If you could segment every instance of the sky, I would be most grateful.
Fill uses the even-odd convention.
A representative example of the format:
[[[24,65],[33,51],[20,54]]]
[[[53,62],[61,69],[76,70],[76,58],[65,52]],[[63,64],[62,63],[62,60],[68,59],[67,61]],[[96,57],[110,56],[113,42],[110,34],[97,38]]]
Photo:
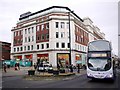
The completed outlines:
[[[46,8],[53,6],[64,6],[68,7],[77,14],[80,18],[89,17],[93,22],[93,24],[97,26],[100,30],[100,31],[105,33],[105,37],[107,41],[108,40],[112,42],[113,52],[114,54],[118,55],[118,2],[119,0],[83,0],[0,0],[0,13],[1,11],[0,18],[0,41],[10,42],[11,44],[11,31],[12,27],[15,27],[20,15],[21,14],[22,14],[29,11],[34,13],[35,12],[39,11]]]

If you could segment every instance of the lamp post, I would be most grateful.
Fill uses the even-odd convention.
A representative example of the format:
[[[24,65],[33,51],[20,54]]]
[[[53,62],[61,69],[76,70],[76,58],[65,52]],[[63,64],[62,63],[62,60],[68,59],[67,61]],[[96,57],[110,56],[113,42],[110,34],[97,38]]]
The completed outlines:
[[[70,23],[70,12],[68,12],[68,16],[69,24],[69,49],[70,47],[69,52],[70,52],[69,57],[69,63],[71,66],[71,36]]]

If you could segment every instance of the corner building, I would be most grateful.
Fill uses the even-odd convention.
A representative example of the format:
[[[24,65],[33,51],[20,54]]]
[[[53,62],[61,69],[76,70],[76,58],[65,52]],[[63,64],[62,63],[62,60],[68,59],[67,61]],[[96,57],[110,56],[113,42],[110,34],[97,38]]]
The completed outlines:
[[[28,12],[21,15],[17,24],[11,31],[12,31],[12,36],[11,55],[11,59],[15,59],[32,61],[33,63],[40,62],[52,64],[53,67],[56,67],[58,65],[65,67],[70,64],[69,55],[70,57],[70,49],[71,51],[71,64],[75,65],[79,63],[81,66],[85,64],[86,57],[87,47],[88,42],[97,39],[104,39],[104,35],[98,30],[96,31],[96,30],[95,26],[93,29],[92,25],[93,26],[89,18],[82,19],[68,8],[68,7],[57,6],[54,6],[50,7],[34,13]],[[97,33],[94,32],[100,32],[96,34]],[[70,29],[69,27],[70,25]],[[69,32],[70,30],[70,34]]]

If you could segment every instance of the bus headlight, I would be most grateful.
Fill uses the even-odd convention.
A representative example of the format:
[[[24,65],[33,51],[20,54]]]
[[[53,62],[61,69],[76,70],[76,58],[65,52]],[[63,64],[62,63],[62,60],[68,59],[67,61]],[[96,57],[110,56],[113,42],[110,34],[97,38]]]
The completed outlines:
[[[105,76],[108,78],[112,78],[114,76],[110,74],[110,75]]]

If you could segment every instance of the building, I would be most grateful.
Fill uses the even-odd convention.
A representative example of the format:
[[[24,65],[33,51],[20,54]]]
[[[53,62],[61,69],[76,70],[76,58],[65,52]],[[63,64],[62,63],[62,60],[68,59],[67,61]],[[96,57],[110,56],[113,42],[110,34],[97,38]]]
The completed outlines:
[[[0,41],[0,61],[3,60],[10,60],[10,55],[11,47],[11,43]]]
[[[34,63],[38,62],[43,61],[43,63],[47,63],[52,64],[53,68],[55,65],[55,67],[59,65],[64,67],[67,65],[71,64],[76,65],[77,63],[81,64],[85,64],[87,47],[88,42],[92,40],[98,39],[102,39],[104,38],[104,34],[99,32],[101,31],[96,27],[94,25],[94,28],[89,25],[92,25],[91,20],[88,18],[82,19],[68,8],[68,7],[57,6],[53,6],[51,7],[50,7],[34,13],[28,12],[21,15],[17,24],[11,31],[12,31],[12,36],[11,55],[11,59],[28,60],[33,62]]]

